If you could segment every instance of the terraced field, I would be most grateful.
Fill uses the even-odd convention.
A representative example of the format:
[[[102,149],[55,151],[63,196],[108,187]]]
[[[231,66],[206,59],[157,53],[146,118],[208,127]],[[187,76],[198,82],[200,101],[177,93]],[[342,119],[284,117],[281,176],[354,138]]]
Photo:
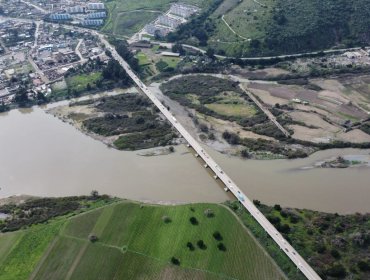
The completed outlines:
[[[38,226],[36,230],[9,234],[0,236],[0,251],[5,258],[0,258],[0,279],[92,279],[285,279],[283,275],[272,260],[244,228],[228,209],[222,206],[213,204],[201,204],[177,206],[162,206],[142,205],[130,202],[123,202],[102,208],[65,220],[63,227],[60,221],[47,225]],[[88,236],[93,234],[99,239],[95,242],[90,242]],[[27,245],[32,239],[35,243]],[[19,268],[17,273],[15,267]]]

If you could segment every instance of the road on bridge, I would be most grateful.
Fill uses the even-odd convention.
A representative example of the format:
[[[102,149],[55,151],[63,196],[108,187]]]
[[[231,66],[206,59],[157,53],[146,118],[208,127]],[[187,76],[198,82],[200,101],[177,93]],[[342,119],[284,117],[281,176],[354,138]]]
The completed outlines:
[[[206,164],[215,174],[216,178],[219,178],[225,185],[227,189],[231,191],[238,200],[258,222],[270,236],[280,247],[284,252],[295,264],[300,271],[310,280],[317,280],[321,279],[319,276],[311,267],[294,249],[268,220],[258,209],[253,203],[218,165],[204,149],[188,132],[167,109],[155,96],[139,78],[133,71],[126,61],[122,58],[104,37],[101,33],[95,32],[100,38],[108,50],[112,53],[112,57],[118,61],[139,88],[157,107],[167,119],[179,132],[192,148],[196,151],[196,155],[202,158]]]

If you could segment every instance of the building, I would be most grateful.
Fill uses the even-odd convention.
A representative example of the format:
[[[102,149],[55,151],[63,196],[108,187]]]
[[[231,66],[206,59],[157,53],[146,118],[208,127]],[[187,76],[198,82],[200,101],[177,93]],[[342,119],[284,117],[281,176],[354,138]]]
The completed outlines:
[[[51,14],[50,17],[51,20],[58,21],[71,20],[72,18],[70,14],[66,13],[62,14]]]
[[[167,26],[173,29],[176,29],[181,23],[181,21],[177,19],[172,18],[166,15],[163,15],[158,17],[158,23],[162,25]]]
[[[83,26],[99,26],[103,24],[104,22],[104,20],[100,19],[86,19],[88,20],[84,20],[81,22]]]
[[[92,13],[91,13],[87,15],[87,19],[97,19],[106,18],[107,14],[106,16],[106,12],[94,12]]]
[[[85,13],[85,8],[81,6],[76,6],[72,7],[67,7],[66,10],[67,13],[74,14]]]
[[[176,15],[181,17],[183,18],[187,18],[189,17],[198,11],[198,8],[194,6],[185,5],[179,4],[173,4],[170,9],[170,14]]]
[[[102,3],[88,3],[87,6],[89,10],[105,10],[105,5]]]

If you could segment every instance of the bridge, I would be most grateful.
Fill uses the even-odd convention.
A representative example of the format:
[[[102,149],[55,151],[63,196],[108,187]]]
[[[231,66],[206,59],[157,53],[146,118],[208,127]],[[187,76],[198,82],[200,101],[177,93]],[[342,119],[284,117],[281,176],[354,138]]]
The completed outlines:
[[[111,53],[113,58],[117,60],[138,87],[156,106],[166,118],[171,123],[187,142],[189,146],[193,148],[196,153],[196,156],[201,158],[205,162],[205,166],[210,168],[215,173],[215,178],[219,178],[225,186],[249,212],[280,247],[284,252],[304,275],[310,280],[317,280],[321,279],[317,273],[310,266],[295,250],[284,238],[278,231],[258,209],[253,203],[232,180],[211,157],[204,149],[188,132],[177,120],[175,116],[163,105],[139,78],[134,72],[129,65],[116,51],[104,37],[99,32],[93,32],[98,36],[99,36],[102,42]]]

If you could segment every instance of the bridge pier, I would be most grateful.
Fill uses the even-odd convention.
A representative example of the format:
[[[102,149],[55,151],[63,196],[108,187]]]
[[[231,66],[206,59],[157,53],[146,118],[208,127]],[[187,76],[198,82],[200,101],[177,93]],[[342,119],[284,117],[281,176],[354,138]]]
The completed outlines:
[[[197,158],[199,157],[199,154],[197,154],[193,155]]]
[[[207,168],[208,166],[208,164],[205,164],[204,167]]]
[[[218,176],[216,175],[212,176],[215,178],[213,179],[218,179]]]

